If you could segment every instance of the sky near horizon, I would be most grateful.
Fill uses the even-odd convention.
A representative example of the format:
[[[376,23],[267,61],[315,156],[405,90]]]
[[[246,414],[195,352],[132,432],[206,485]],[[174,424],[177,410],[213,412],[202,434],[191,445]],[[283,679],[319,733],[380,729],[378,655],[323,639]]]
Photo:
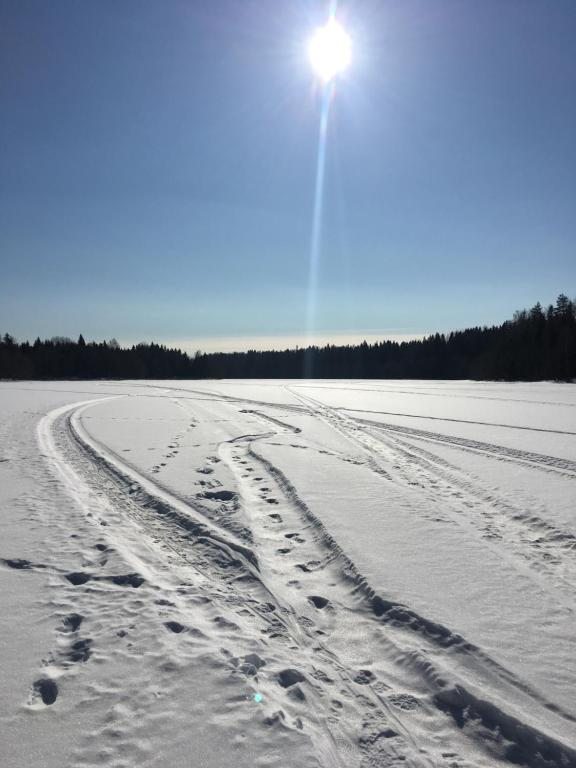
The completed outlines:
[[[321,96],[306,54],[306,40],[327,17],[328,3],[309,0],[97,0],[0,0],[0,330],[22,339],[58,335],[165,341],[192,349],[246,348],[255,339],[270,347],[305,341],[307,330],[324,340],[407,336],[504,321],[518,308],[554,301],[559,292],[576,293],[576,3],[572,0],[361,0],[338,3],[338,16],[352,37],[352,67],[337,81],[329,115],[314,329],[305,328]]]

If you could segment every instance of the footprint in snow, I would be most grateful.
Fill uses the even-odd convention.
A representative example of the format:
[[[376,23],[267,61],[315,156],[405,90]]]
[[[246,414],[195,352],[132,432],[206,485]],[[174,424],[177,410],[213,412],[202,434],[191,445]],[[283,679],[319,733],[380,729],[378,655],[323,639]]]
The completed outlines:
[[[58,695],[58,687],[54,680],[47,678],[43,678],[34,682],[33,687],[34,692],[39,695],[43,703],[48,706],[54,704]]]
[[[116,585],[121,586],[130,586],[134,588],[139,588],[146,580],[138,574],[134,573],[129,574],[123,574],[110,577],[109,576],[109,580]]]
[[[370,684],[372,682],[376,679],[374,674],[369,670],[360,670],[353,678],[356,683],[364,685]]]
[[[398,694],[393,694],[387,697],[389,702],[394,706],[405,711],[411,711],[420,707],[420,701],[415,697],[406,693],[396,693]]]
[[[232,663],[237,666],[239,671],[249,677],[253,677],[257,675],[260,668],[266,665],[266,662],[257,654],[251,653],[242,657],[240,664],[240,659],[233,659]]]
[[[207,499],[222,501],[231,501],[237,498],[237,493],[227,490],[219,490],[217,491],[207,491],[203,494],[201,496]]]
[[[277,680],[281,687],[288,688],[305,681],[305,677],[299,670],[292,668],[281,670],[277,675]]]
[[[92,639],[79,639],[71,645],[66,654],[66,659],[73,663],[82,662],[87,661],[90,657],[92,652],[91,649]]]
[[[304,543],[305,541],[306,540],[297,533],[287,533],[289,534],[285,534],[285,538],[292,539],[298,543]]]
[[[79,628],[84,618],[81,614],[73,613],[63,618],[63,630],[66,632],[76,632]]]
[[[312,595],[308,596],[308,600],[318,609],[322,609],[326,607],[329,603],[328,599],[320,596]]]
[[[311,561],[305,564],[303,563],[297,564],[294,566],[305,572],[310,572],[317,569],[321,565],[320,561]]]
[[[174,621],[168,621],[163,624],[171,633],[179,634],[185,631],[186,627],[178,622]]]
[[[220,616],[218,616],[213,619],[213,622],[223,629],[236,630],[240,629],[237,624],[228,620]]]
[[[0,558],[0,562],[9,568],[17,570],[32,570],[35,566],[28,560],[19,558],[9,559]],[[39,567],[45,567],[43,566],[36,566]]]
[[[85,584],[92,579],[92,576],[89,574],[81,572],[71,572],[73,573],[66,574],[65,577],[72,585],[77,586]]]

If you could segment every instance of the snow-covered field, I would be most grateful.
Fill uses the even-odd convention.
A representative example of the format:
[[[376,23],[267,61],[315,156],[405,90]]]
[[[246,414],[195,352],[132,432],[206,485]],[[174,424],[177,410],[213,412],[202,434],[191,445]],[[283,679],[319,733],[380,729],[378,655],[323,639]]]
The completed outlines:
[[[514,764],[537,768],[576,767],[576,385],[401,381],[197,381],[191,382],[0,382],[0,548],[1,610],[0,765],[12,768],[57,768],[83,766],[206,768],[233,766],[374,768],[378,766],[461,768]]]

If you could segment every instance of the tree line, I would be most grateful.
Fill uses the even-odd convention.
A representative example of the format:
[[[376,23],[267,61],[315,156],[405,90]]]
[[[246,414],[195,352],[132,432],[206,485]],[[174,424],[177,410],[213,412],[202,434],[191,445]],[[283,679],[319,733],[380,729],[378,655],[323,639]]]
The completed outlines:
[[[532,309],[515,312],[513,318],[497,326],[469,328],[444,334],[437,333],[420,340],[403,342],[387,341],[354,345],[298,348],[281,351],[255,351],[188,355],[180,350],[153,343],[143,343],[123,348],[115,340],[87,343],[81,334],[76,342],[63,337],[19,343],[9,334],[0,335],[0,379],[195,379],[218,378],[393,378],[503,380],[576,380],[576,303],[562,293],[554,304],[544,309],[539,302]]]

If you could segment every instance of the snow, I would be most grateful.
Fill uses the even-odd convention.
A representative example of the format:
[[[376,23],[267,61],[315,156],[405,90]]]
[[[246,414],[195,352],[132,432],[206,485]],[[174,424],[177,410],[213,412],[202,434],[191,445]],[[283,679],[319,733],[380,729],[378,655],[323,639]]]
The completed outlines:
[[[348,766],[366,768],[391,765],[466,768],[513,764],[536,766],[576,766],[576,513],[576,387],[569,384],[394,381],[268,381],[54,382],[0,383],[1,655],[4,681],[0,693],[1,763],[16,768],[70,766]]]

